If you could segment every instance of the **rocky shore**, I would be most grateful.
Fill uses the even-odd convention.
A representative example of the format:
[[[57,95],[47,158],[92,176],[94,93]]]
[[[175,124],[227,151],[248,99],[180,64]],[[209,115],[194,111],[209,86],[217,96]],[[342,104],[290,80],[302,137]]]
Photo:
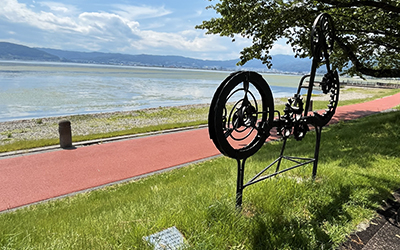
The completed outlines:
[[[18,140],[30,140],[58,138],[58,123],[63,120],[70,120],[73,135],[83,135],[103,133],[130,129],[136,127],[140,127],[170,123],[201,121],[207,121],[209,104],[191,105],[176,107],[163,107],[133,111],[102,113],[56,117],[0,122],[0,145],[5,145]],[[367,95],[364,92],[352,91],[341,92],[340,100],[363,99],[373,96],[373,93]],[[326,97],[313,96],[313,100],[326,100]],[[280,99],[276,99],[274,103],[276,105],[285,103]]]
[[[165,107],[146,109],[133,111],[115,112],[76,115],[35,119],[0,122],[0,146],[18,140],[50,139],[59,137],[58,129],[60,120],[69,120],[71,123],[71,128],[73,136],[95,134],[126,130],[137,127],[142,127],[163,124],[182,122],[187,122],[207,120],[208,105],[203,104],[199,105],[191,105],[176,107]],[[199,112],[186,112],[189,110],[199,110]]]

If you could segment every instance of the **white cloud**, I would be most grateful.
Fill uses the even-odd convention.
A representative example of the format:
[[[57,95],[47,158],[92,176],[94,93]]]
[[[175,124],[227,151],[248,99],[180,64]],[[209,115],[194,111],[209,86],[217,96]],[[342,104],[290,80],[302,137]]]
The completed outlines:
[[[203,10],[197,10],[195,15],[198,16],[202,16],[203,12]]]
[[[294,55],[294,53],[291,46],[287,44],[286,43],[286,39],[279,39],[273,46],[273,47],[270,52],[272,55],[281,54],[290,55]]]
[[[67,5],[62,3],[45,1],[43,2],[39,2],[40,5],[48,8],[52,11],[65,14],[70,14],[77,13],[78,11],[78,10],[75,6],[71,5]]]
[[[96,13],[98,12],[90,13],[85,12],[80,14],[78,19],[79,27],[78,31],[86,35],[105,36],[113,36],[117,39],[123,37],[128,37],[133,34],[134,30],[135,32],[139,26],[139,23],[122,18],[116,14],[104,13]]]
[[[175,54],[179,55],[200,57],[204,59],[229,59],[238,57],[238,46],[243,46],[244,41],[233,44],[229,42],[229,38],[222,38],[216,35],[205,35],[203,30],[189,30],[165,32],[154,30],[141,28],[140,22],[153,18],[152,23],[160,22],[159,18],[173,13],[164,7],[117,5],[111,5],[110,11],[82,12],[75,6],[48,1],[36,2],[42,7],[40,11],[15,0],[2,0],[3,2],[0,6],[0,19],[12,24],[18,24],[27,27],[33,27],[32,31],[37,32],[37,39],[43,38],[43,44],[36,46],[76,50],[95,50],[130,53],[130,54],[143,53]],[[22,44],[33,43],[30,39]],[[44,44],[50,40],[54,44]],[[229,50],[228,47],[235,48],[235,51]]]
[[[208,52],[225,51],[228,49],[217,41],[220,36],[210,35],[205,36],[201,31],[185,31],[177,33],[168,33],[149,31],[138,31],[137,34],[141,39],[132,43],[135,48],[143,50],[147,47],[170,49],[176,49],[181,51],[200,52]]]
[[[115,34],[119,32],[128,36],[131,31],[136,29],[139,25],[137,22],[127,20],[115,14],[94,12],[90,13],[86,12],[82,13],[77,16],[66,16],[60,15],[55,12],[44,12],[46,11],[35,12],[27,7],[25,4],[21,4],[14,0],[6,0],[5,4],[0,9],[0,16],[2,16],[12,23],[23,23],[30,26],[33,26],[44,31],[50,31],[61,33],[80,33],[84,35],[96,34],[97,35],[104,35]],[[61,5],[57,8],[52,5],[51,10],[57,9],[58,11],[65,10]],[[46,6],[50,6],[49,2],[46,2]]]
[[[77,25],[71,18],[67,17],[61,17],[57,16],[50,12],[45,12],[43,11],[39,12],[35,12],[29,9],[25,4],[21,4],[16,1],[18,0],[2,0],[5,1],[0,7],[0,17],[12,23],[23,23],[27,25],[33,26],[43,30],[50,30],[54,31],[60,28],[64,30],[71,30],[76,29]]]
[[[147,19],[160,17],[171,14],[173,12],[166,10],[164,6],[159,7],[147,6],[137,6],[129,5],[117,4],[113,4],[115,5],[111,5],[116,9],[112,11],[112,12],[119,15],[124,18],[137,20],[147,18]]]

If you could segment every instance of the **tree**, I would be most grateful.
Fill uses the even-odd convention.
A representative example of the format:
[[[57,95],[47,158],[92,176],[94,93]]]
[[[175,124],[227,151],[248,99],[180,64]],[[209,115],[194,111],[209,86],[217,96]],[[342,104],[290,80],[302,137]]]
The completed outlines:
[[[270,68],[271,64],[271,57],[269,53],[274,43],[281,38],[287,38],[287,43],[291,45],[296,56],[303,57],[310,56],[310,32],[313,21],[317,15],[323,12],[331,14],[336,30],[336,41],[334,51],[331,57],[333,67],[344,73],[361,76],[365,75],[377,77],[400,77],[400,1],[396,0],[221,0],[216,4],[208,7],[213,9],[221,16],[204,22],[195,28],[206,29],[207,33],[230,37],[235,41],[235,37],[240,36],[252,39],[252,46],[242,49],[239,65],[243,65],[251,59],[259,59]]]

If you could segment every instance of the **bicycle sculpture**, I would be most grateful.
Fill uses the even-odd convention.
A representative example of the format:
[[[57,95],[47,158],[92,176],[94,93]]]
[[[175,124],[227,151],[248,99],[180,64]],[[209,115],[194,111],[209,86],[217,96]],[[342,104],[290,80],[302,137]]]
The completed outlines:
[[[316,177],[322,127],[328,123],[334,114],[338,103],[339,93],[339,77],[337,72],[331,69],[329,57],[333,49],[335,33],[331,17],[327,14],[323,13],[316,18],[312,26],[311,39],[312,65],[310,75],[306,75],[301,78],[296,94],[287,101],[282,116],[279,111],[275,111],[272,93],[268,84],[258,73],[249,71],[240,71],[233,73],[224,80],[217,89],[213,97],[210,108],[208,121],[210,138],[221,153],[231,158],[236,159],[238,168],[236,198],[236,207],[241,208],[243,189],[253,184],[295,168],[313,163],[312,178]],[[271,134],[271,128],[276,128],[277,134],[284,140],[279,157],[245,184],[243,184],[246,159],[256,153],[262,146]],[[316,140],[314,158],[307,158],[284,156],[286,142],[290,135],[294,136],[296,140],[301,140],[309,130],[309,124],[315,128]],[[316,69],[323,65],[326,65],[326,73],[319,83],[322,92],[328,95],[329,103],[324,113],[310,112],[312,92],[315,84]],[[295,164],[294,166],[280,170],[282,158]],[[271,174],[263,174],[269,169],[276,164],[276,170]],[[302,88],[307,91],[305,103],[301,94]],[[310,78],[306,84],[306,78]],[[273,118],[276,112],[277,117]]]

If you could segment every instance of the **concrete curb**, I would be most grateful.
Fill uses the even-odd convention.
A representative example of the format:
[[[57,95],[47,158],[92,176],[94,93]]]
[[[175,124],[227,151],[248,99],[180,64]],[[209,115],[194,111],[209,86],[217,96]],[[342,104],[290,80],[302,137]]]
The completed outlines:
[[[152,136],[163,134],[182,132],[183,131],[199,129],[209,127],[205,124],[203,125],[193,126],[181,128],[172,129],[143,133],[121,136],[106,138],[77,142],[73,143],[72,148],[75,147],[89,146],[91,145],[107,143],[111,142],[124,140],[133,139],[141,137]],[[15,151],[0,153],[0,158],[6,158],[18,156],[22,155],[38,153],[42,153],[47,151],[64,150],[60,145],[54,145],[50,146],[28,149]]]

